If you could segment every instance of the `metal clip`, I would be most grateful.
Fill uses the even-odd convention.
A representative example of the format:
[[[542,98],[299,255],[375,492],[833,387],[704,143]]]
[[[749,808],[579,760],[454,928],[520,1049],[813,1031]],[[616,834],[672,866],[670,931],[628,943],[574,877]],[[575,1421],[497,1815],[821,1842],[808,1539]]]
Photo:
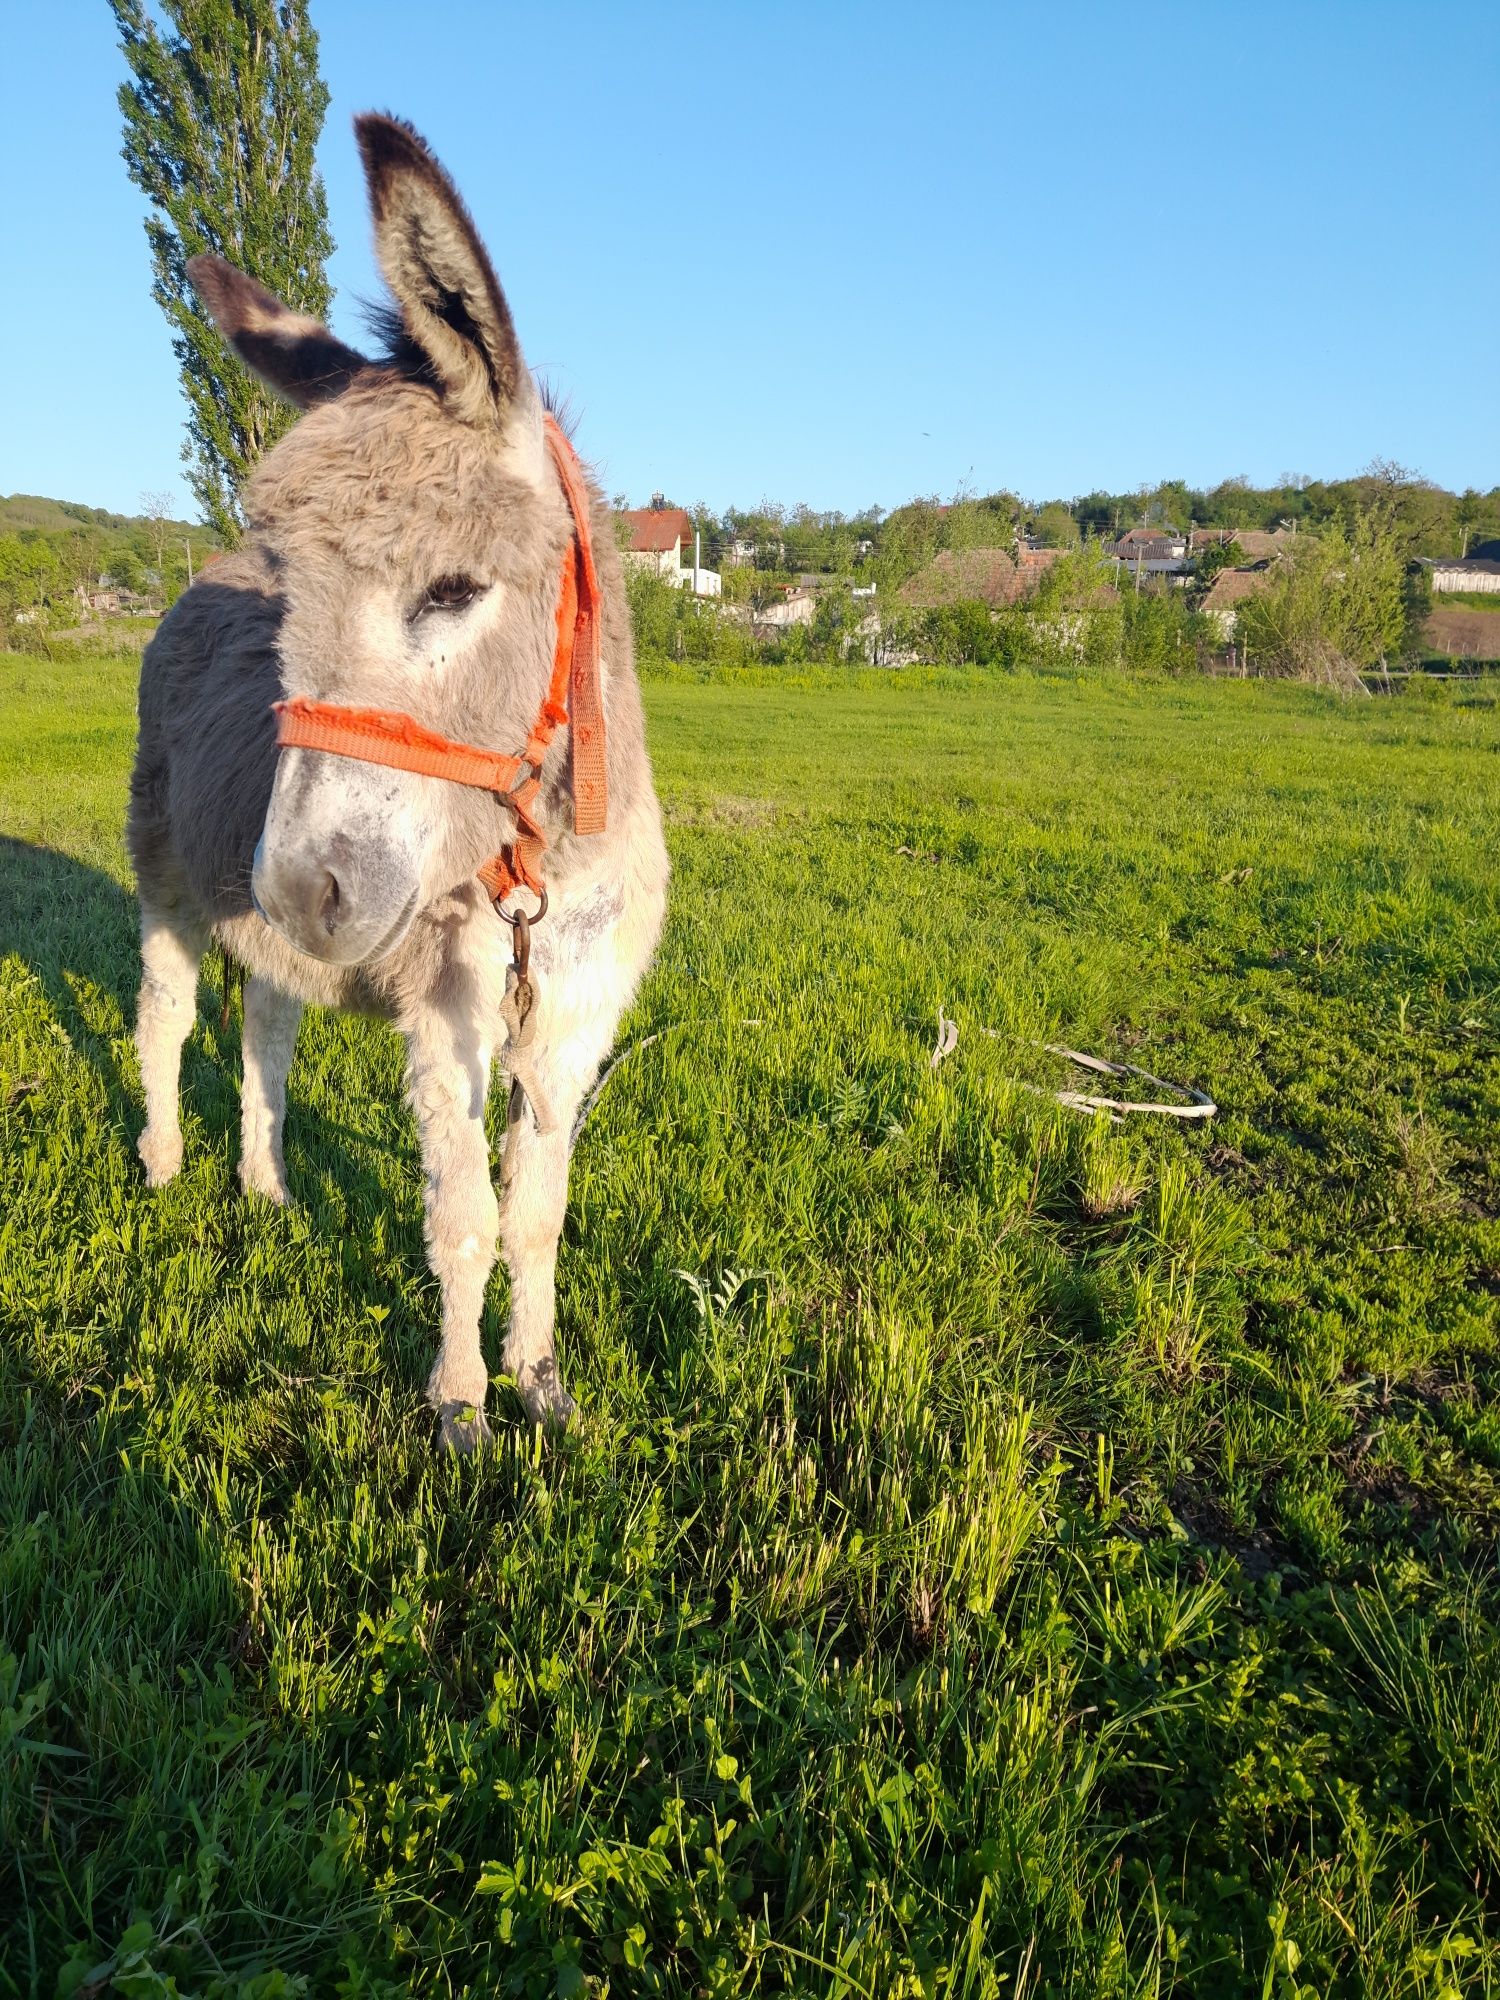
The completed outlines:
[[[547,890],[543,886],[539,891],[538,909],[529,914],[519,910],[513,913],[505,909],[498,894],[492,900],[492,906],[498,916],[512,926],[514,940],[513,955],[518,973],[524,979],[529,964],[530,928],[544,919],[548,908]]]

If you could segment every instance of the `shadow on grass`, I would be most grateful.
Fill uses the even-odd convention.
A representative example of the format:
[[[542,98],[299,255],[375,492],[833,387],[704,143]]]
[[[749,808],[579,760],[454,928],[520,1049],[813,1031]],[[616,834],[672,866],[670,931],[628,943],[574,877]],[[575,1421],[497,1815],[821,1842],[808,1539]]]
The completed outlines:
[[[93,1067],[103,1086],[111,1120],[132,1148],[144,1123],[144,1109],[133,1067],[121,1067],[121,1038],[132,1034],[140,975],[138,902],[107,873],[63,853],[0,834],[0,958],[14,954],[39,981],[48,1007],[75,1050]],[[211,946],[200,967],[195,1026],[182,1051],[181,1102],[200,1122],[209,1144],[234,1154],[238,1145],[241,1012],[237,1003],[222,1027],[222,959]],[[366,1136],[323,1113],[309,1112],[292,1097],[288,1107],[288,1136],[327,1165],[353,1202],[384,1201],[379,1177],[358,1157]]]
[[[132,1067],[121,1066],[121,1039],[133,1032],[140,973],[138,901],[107,873],[64,853],[0,834],[0,957],[15,955],[38,980],[53,1017],[102,1082],[110,1119],[132,1149],[144,1123],[144,1107]],[[200,972],[195,1027],[183,1049],[180,1101],[199,1121],[214,1147],[233,1147],[238,1129],[238,1061],[229,1058],[237,1034],[233,1023],[220,1030],[222,962],[213,948],[205,955]]]
[[[133,1031],[140,974],[138,901],[106,872],[58,851],[0,834],[0,959],[15,956],[39,982],[48,1013],[101,1082],[109,1121],[132,1156],[145,1116],[138,1080],[124,1043]],[[407,1124],[400,1139],[340,1118],[298,1091],[295,1070],[287,1109],[286,1142],[290,1196],[327,1240],[359,1234],[360,1218],[387,1212],[394,1226],[389,1245],[404,1266],[424,1268],[416,1130]],[[200,1128],[189,1136],[189,1164],[194,1145],[205,1145],[232,1164],[239,1158],[240,1009],[237,1003],[221,1029],[220,958],[211,946],[200,971],[196,1022],[182,1053],[180,1102]],[[436,1321],[415,1343],[401,1338],[393,1319],[384,1332],[385,1359],[393,1380],[422,1381],[429,1366]],[[389,1303],[388,1285],[357,1252],[348,1273],[351,1314]],[[505,1325],[503,1286],[491,1286],[484,1316],[485,1352],[497,1361]],[[393,1150],[409,1155],[408,1192],[394,1198],[380,1166]],[[350,1073],[349,1091],[359,1088],[359,1076]]]
[[[133,1911],[152,1915],[185,1898],[174,1920],[147,1922],[139,1961],[199,1983],[214,1967],[194,1917],[212,1932],[215,1948],[293,1970],[331,1955],[347,1925],[369,1916],[361,1883],[318,1863],[342,1778],[338,1760],[310,1739],[304,1721],[269,1714],[262,1688],[269,1639],[244,1569],[245,1517],[225,1524],[198,1491],[183,1492],[181,1462],[168,1478],[158,1406],[128,1392],[46,1406],[31,1399],[17,1364],[0,1354],[0,1406],[7,1412],[0,1498],[7,1519],[30,1522],[24,1554],[10,1566],[6,1627],[12,1643],[5,1695],[34,1726],[17,1730],[0,1782],[0,1995],[49,1992],[69,1959],[94,1966],[113,1962]],[[209,1904],[209,1880],[183,1861],[213,1848],[200,1809],[215,1829],[233,1828],[234,1871]],[[181,1940],[175,1950],[154,1933],[171,1931]]]
[[[40,982],[48,1008],[74,1047],[93,1067],[103,1083],[112,1120],[134,1140],[143,1122],[142,1107],[121,1071],[117,1048],[119,1024],[129,1031],[139,976],[138,904],[110,875],[69,855],[0,834],[0,957],[15,955]],[[195,1068],[203,1058],[194,1051]]]

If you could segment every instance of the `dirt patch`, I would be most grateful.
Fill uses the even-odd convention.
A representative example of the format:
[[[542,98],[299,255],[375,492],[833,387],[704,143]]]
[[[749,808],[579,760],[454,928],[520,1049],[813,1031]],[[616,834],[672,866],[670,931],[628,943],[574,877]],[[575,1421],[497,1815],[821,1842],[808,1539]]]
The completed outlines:
[[[1241,1151],[1227,1142],[1212,1145],[1204,1154],[1204,1164],[1213,1175],[1224,1180],[1237,1180],[1250,1189],[1257,1189],[1263,1185],[1264,1177],[1258,1166]]]
[[[1444,606],[1434,609],[1428,616],[1423,635],[1432,650],[1456,657],[1490,660],[1500,659],[1500,613],[1471,611]]]
[[[1171,1503],[1176,1518],[1186,1530],[1192,1543],[1211,1551],[1220,1552],[1233,1558],[1247,1579],[1257,1582],[1273,1572],[1296,1572],[1299,1567],[1290,1548],[1258,1526],[1248,1535],[1236,1532],[1220,1499],[1208,1489],[1176,1490]]]
[[[1419,1530],[1429,1528],[1439,1517],[1439,1510],[1430,1496],[1415,1485],[1403,1469],[1387,1461],[1373,1463],[1363,1457],[1351,1463],[1340,1457],[1335,1457],[1346,1480],[1346,1495],[1352,1504],[1367,1502],[1393,1510],[1403,1516],[1410,1526]]]

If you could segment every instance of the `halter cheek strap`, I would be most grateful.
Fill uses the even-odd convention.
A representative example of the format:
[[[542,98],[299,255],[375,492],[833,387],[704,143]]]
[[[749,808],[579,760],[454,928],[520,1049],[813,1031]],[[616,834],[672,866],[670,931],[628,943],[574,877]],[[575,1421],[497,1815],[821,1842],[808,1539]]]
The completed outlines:
[[[520,886],[544,898],[542,866],[547,842],[534,812],[544,758],[559,726],[571,725],[573,830],[581,835],[604,831],[607,821],[606,737],[600,683],[600,589],[592,551],[587,490],[576,454],[550,414],[544,418],[546,440],[572,517],[573,532],[562,563],[553,667],[547,692],[523,750],[514,757],[444,737],[403,712],[345,707],[299,696],[276,703],[279,747],[317,750],[492,791],[513,815],[516,832],[478,872],[478,878],[497,905]]]

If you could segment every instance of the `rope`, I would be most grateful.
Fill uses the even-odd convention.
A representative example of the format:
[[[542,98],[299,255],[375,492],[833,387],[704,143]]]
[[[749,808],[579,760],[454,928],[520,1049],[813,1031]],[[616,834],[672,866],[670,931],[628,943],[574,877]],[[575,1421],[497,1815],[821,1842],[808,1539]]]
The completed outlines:
[[[1163,1079],[1134,1064],[1114,1062],[1060,1045],[1036,1043],[1032,1044],[1095,1074],[1138,1078],[1157,1089],[1172,1092],[1189,1101],[1182,1104],[1120,1099],[1072,1090],[1053,1091],[1023,1080],[1020,1087],[1033,1094],[1049,1097],[1065,1107],[1091,1113],[1106,1112],[1116,1124],[1124,1121],[1120,1114],[1150,1114],[1188,1120],[1205,1120],[1215,1115],[1218,1107],[1210,1096],[1194,1088]],[[959,1029],[940,1003],[937,1015],[937,1039],[928,1066],[933,1071],[958,1048]],[[979,1032],[992,1040],[1006,1039],[999,1031],[983,1026]]]
[[[1049,1092],[1042,1086],[1024,1083],[1022,1087],[1036,1094],[1053,1096],[1057,1102],[1067,1107],[1091,1112],[1106,1111],[1119,1123],[1118,1113],[1144,1113],[1190,1120],[1205,1120],[1215,1115],[1218,1107],[1210,1096],[1191,1087],[1160,1078],[1137,1065],[1112,1062],[1058,1045],[1038,1044],[1048,1052],[1096,1073],[1122,1077],[1136,1077],[1158,1089],[1174,1092],[1190,1101],[1184,1104],[1125,1100],[1070,1091]]]
[[[1195,1088],[1163,1079],[1134,1064],[1118,1063],[1056,1044],[1033,1043],[1037,1047],[1095,1073],[1119,1077],[1135,1077],[1160,1090],[1172,1092],[1189,1101],[1183,1104],[1126,1100],[1069,1090],[1053,1091],[1023,1080],[1020,1087],[1033,1094],[1049,1097],[1064,1107],[1090,1113],[1104,1112],[1116,1123],[1123,1123],[1122,1113],[1152,1114],[1192,1121],[1211,1119],[1219,1109],[1211,1097]],[[577,1111],[570,1131],[569,1149],[571,1153],[606,1086],[625,1063],[649,1047],[697,1023],[679,1020],[622,1049],[602,1072]],[[928,1066],[933,1073],[958,1048],[959,1028],[940,1003],[937,1016],[938,1033]],[[982,1026],[978,1032],[992,1040],[1006,1039],[999,1030]],[[744,1017],[738,1026],[763,1026],[758,1017]]]

